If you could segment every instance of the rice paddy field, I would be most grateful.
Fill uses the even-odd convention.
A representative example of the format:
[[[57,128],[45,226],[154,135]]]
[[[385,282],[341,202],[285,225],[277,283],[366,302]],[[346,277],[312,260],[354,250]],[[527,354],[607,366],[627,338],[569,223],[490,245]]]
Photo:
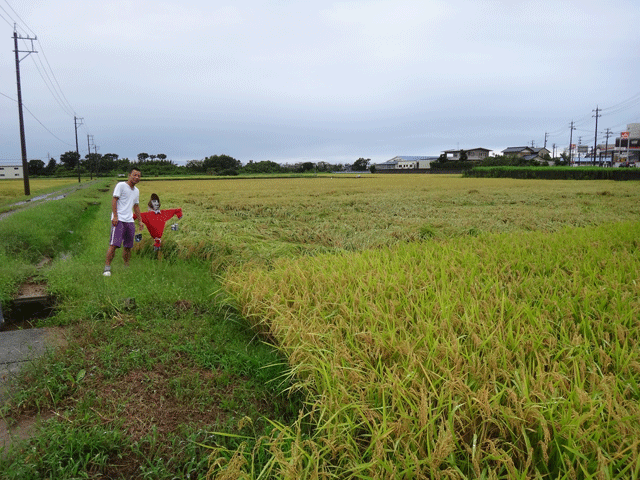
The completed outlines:
[[[64,187],[78,184],[77,178],[35,178],[29,180],[31,197],[46,193]],[[23,179],[11,179],[7,180],[0,180],[0,207],[4,206],[11,203],[24,200],[29,197],[24,197],[24,183]]]
[[[160,196],[163,208],[183,208],[180,230],[163,243],[166,257],[204,259],[221,278],[222,290],[215,292],[287,356],[295,389],[304,392],[307,405],[293,425],[272,423],[271,434],[254,438],[232,451],[213,445],[209,478],[365,479],[426,478],[440,479],[501,478],[595,479],[640,477],[640,353],[637,343],[640,324],[640,187],[639,182],[478,179],[433,175],[364,175],[360,178],[339,175],[307,178],[140,182],[142,206],[152,192]]]

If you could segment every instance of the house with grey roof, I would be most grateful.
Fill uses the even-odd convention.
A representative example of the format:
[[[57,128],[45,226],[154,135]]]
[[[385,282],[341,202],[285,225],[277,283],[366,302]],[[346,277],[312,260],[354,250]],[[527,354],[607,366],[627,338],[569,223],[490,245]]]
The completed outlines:
[[[521,157],[526,160],[545,161],[544,157],[550,154],[549,150],[543,147],[530,147],[524,146],[522,147],[508,147],[502,151],[503,155],[515,155]]]
[[[447,156],[447,160],[460,160],[460,157],[463,151],[467,154],[467,161],[482,161],[488,157],[491,150],[489,149],[478,147],[479,148],[467,149],[456,149],[446,150],[442,152]]]

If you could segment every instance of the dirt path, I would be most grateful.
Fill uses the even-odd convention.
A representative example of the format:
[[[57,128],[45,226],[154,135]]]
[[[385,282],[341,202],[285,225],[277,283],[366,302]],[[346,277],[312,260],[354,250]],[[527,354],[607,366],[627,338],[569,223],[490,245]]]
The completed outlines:
[[[98,180],[94,180],[84,183],[65,187],[50,193],[45,194],[34,197],[28,200],[15,203],[4,206],[3,208],[10,208],[10,210],[6,212],[0,213],[0,221],[15,213],[44,203],[53,200],[58,200],[64,198],[68,195],[86,187],[92,184]]]

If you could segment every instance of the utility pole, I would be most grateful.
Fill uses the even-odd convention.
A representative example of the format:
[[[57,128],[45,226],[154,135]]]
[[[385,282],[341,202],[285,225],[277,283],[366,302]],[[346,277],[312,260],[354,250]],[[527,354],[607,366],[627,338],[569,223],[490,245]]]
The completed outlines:
[[[24,192],[26,196],[30,196],[30,191],[26,145],[24,125],[22,101],[19,63],[22,59],[19,58],[19,53],[26,53],[25,58],[32,53],[38,53],[33,48],[33,41],[37,39],[37,37],[34,38],[18,36],[15,25],[14,26],[14,41],[17,84],[17,90],[19,113],[20,134],[21,142],[21,147],[24,187]],[[18,48],[18,39],[31,41],[31,49],[20,51]]]
[[[78,137],[77,133],[78,127],[82,125],[82,118],[78,118],[74,115],[75,135],[76,147],[76,151],[78,158],[78,165],[77,169],[78,173],[78,180],[79,184],[81,182],[80,169],[80,158],[78,144]],[[78,121],[80,121],[79,125]]]
[[[605,157],[608,153],[608,140],[611,135],[613,135],[613,133],[610,128],[607,128],[605,133],[606,137],[605,153]],[[613,158],[611,158],[611,165],[613,165]]]
[[[580,150],[582,149],[580,148],[582,145],[581,140],[581,136],[579,136],[578,139],[578,164],[581,165],[581,161],[582,159],[580,155],[581,154]]]
[[[91,147],[90,138],[91,140],[93,136],[88,134],[87,136],[88,148],[88,153],[87,157],[88,161],[90,159],[91,151]],[[92,170],[90,166],[91,180],[93,180],[93,168]]]
[[[569,154],[569,164],[573,163],[572,162],[572,136],[573,130],[577,129],[574,126],[574,122],[572,119],[570,126],[570,135]]]
[[[548,134],[546,131],[545,133],[544,148],[546,149]]]
[[[97,148],[99,148],[100,147],[94,144],[94,154],[95,156],[94,161],[94,165],[96,173],[96,178],[98,178],[98,168],[99,158],[97,152]]]
[[[602,115],[599,115],[599,110],[598,105],[595,110],[595,115],[594,115],[596,120],[595,125],[594,143],[593,154],[593,165],[595,165],[596,159],[597,138],[597,133],[598,117]],[[602,166],[601,163],[600,161],[600,166]]]

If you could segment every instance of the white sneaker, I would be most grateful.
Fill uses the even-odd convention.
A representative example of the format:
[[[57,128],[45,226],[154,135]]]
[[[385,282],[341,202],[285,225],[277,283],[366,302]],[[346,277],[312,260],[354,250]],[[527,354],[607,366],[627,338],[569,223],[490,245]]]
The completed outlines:
[[[104,271],[103,274],[103,276],[107,276],[107,277],[111,276],[111,271]]]

